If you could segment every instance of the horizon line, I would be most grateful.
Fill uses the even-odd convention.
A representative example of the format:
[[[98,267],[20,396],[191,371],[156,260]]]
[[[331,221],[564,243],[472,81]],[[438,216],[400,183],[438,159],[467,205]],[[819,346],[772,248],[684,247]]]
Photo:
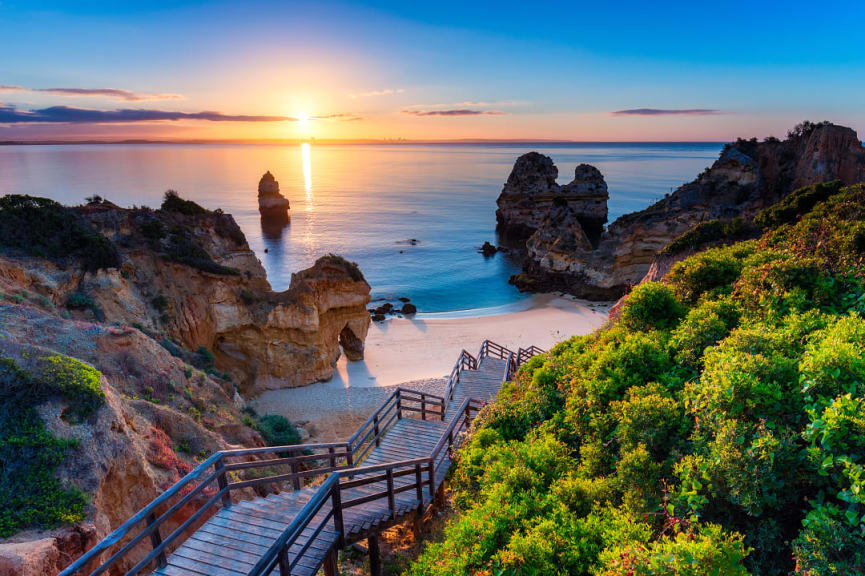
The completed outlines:
[[[313,138],[299,139],[145,139],[132,138],[128,139],[76,139],[0,140],[0,146],[31,145],[116,145],[161,144],[186,145],[195,144],[237,144],[282,145],[313,144],[724,144],[727,140],[589,140],[526,138],[505,138],[501,139],[477,138],[442,139],[366,138],[344,139],[319,139]]]

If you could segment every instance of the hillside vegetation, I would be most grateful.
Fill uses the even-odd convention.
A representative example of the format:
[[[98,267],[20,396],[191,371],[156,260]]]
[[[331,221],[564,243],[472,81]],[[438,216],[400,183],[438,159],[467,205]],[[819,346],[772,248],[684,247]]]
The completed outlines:
[[[630,292],[617,322],[592,335],[572,338],[523,366],[515,379],[481,415],[471,442],[463,448],[451,484],[458,513],[440,542],[430,544],[410,572],[416,575],[506,574],[679,575],[849,575],[865,573],[865,185],[839,189],[835,184],[802,190],[791,201],[757,218],[766,228],[760,238],[703,251],[675,265],[662,283],[644,283]]]

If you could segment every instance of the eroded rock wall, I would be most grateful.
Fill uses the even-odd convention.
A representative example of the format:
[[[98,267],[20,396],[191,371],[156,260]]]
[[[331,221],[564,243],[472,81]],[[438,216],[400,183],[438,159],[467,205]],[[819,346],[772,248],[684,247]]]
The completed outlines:
[[[533,291],[560,290],[591,299],[616,299],[648,273],[658,252],[674,239],[699,223],[717,219],[752,218],[760,210],[775,203],[798,188],[838,178],[848,185],[865,180],[865,150],[855,132],[849,128],[823,123],[795,130],[787,140],[740,140],[726,146],[715,163],[695,179],[647,209],[617,218],[595,241],[586,242],[596,229],[584,224],[586,212],[595,215],[594,223],[599,222],[602,212],[596,205],[602,200],[606,208],[606,187],[595,186],[590,202],[560,204],[560,211],[549,206],[555,197],[554,176],[557,172],[550,159],[533,152],[518,159],[500,197],[497,218],[507,230],[531,231],[526,243],[527,255],[523,272],[511,280],[521,289]]]

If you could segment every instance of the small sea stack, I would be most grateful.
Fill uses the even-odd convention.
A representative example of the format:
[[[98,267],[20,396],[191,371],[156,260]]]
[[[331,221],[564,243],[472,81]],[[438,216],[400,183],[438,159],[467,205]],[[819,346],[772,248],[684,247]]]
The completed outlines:
[[[259,211],[262,219],[288,222],[290,205],[288,200],[280,193],[279,184],[271,172],[267,171],[260,180],[258,187],[258,197]]]

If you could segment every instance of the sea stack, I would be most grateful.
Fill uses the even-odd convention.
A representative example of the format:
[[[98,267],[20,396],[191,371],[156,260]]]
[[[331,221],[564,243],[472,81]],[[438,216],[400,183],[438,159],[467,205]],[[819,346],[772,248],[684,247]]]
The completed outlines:
[[[279,184],[271,173],[268,170],[262,177],[259,183],[258,190],[258,195],[259,211],[262,218],[272,220],[288,221],[290,205],[288,200],[280,193]]]

